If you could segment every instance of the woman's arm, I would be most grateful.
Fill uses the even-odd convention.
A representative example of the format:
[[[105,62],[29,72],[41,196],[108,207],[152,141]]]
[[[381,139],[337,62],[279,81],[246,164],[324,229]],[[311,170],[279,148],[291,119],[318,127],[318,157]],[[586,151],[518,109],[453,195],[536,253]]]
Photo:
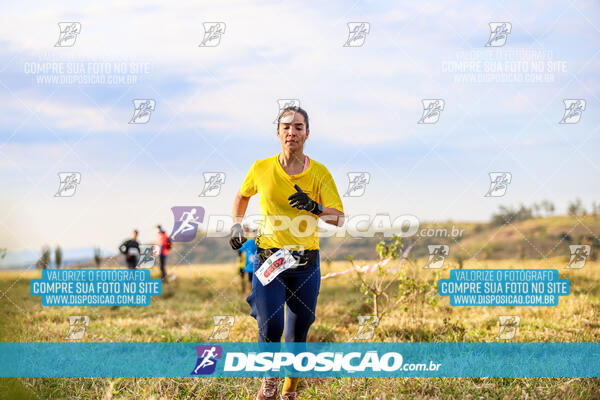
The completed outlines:
[[[250,197],[243,196],[238,189],[238,191],[234,199],[232,214],[234,224],[241,223],[247,209]]]
[[[337,226],[342,226],[344,223],[344,213],[334,208],[323,207],[323,212],[319,216],[323,221],[329,224]]]
[[[247,239],[245,238],[243,229],[241,225],[242,221],[248,205],[249,197],[243,196],[239,190],[236,194],[234,201],[232,214],[233,220],[233,224],[231,228],[231,231],[229,243],[233,250],[239,250]]]

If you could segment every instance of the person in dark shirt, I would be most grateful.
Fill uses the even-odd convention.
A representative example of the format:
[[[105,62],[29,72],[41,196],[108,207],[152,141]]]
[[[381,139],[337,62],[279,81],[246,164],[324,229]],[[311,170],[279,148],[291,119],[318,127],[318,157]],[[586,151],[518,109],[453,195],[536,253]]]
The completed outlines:
[[[138,241],[137,242],[138,230],[133,230],[132,238],[123,242],[119,248],[121,253],[125,255],[126,263],[129,269],[135,269],[138,263],[140,255],[140,249]]]

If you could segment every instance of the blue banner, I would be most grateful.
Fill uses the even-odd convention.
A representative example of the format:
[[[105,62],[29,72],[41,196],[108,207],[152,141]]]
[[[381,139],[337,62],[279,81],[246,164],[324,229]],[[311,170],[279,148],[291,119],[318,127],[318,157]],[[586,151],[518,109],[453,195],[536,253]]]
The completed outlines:
[[[452,269],[450,273],[450,279],[440,279],[438,283],[438,292],[440,296],[450,296],[450,305],[455,306],[557,306],[559,302],[559,297],[568,295],[570,291],[570,284],[568,279],[559,279],[558,269]]]
[[[150,306],[151,296],[161,295],[162,288],[160,279],[150,279],[150,270],[146,269],[131,270],[127,269],[76,269],[52,270],[44,269],[41,279],[32,279],[30,283],[30,295],[42,297],[42,306]]]
[[[225,342],[215,343],[0,343],[0,377],[240,377],[277,376],[388,377],[600,377],[600,343],[312,343],[254,343]]]

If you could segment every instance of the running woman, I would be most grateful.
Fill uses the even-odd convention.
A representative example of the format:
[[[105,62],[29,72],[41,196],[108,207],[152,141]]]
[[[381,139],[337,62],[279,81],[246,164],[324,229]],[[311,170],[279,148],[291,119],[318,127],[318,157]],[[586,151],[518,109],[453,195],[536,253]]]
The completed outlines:
[[[140,255],[140,248],[139,244],[137,240],[138,232],[137,230],[133,230],[132,237],[121,244],[119,248],[120,252],[125,255],[126,263],[129,269],[135,269],[138,263]]]
[[[304,155],[304,145],[309,136],[309,120],[307,112],[299,107],[287,107],[280,113],[277,130],[281,151],[278,155],[254,162],[235,198],[233,208],[234,224],[231,230],[230,243],[234,250],[239,249],[246,240],[241,224],[251,196],[260,193],[260,207],[263,216],[256,239],[258,257],[254,264],[253,289],[247,300],[251,307],[251,315],[257,320],[259,342],[280,342],[285,329],[285,342],[306,342],[308,330],[315,319],[315,312],[321,279],[319,253],[318,218],[332,225],[341,226],[344,220],[343,206],[334,181],[326,166]],[[292,252],[298,263],[298,268],[285,270],[264,287],[255,273],[269,256],[284,247],[293,246],[303,251]],[[279,378],[264,378],[256,398],[260,400],[276,400]],[[285,377],[282,398],[288,400],[297,398],[296,390],[298,378]],[[291,221],[287,226],[281,226],[280,221]]]

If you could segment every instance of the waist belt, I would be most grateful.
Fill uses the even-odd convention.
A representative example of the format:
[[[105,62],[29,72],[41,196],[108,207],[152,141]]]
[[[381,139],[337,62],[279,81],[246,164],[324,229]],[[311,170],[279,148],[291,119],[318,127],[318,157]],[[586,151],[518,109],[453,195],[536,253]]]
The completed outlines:
[[[316,263],[319,255],[319,249],[313,250],[305,250],[301,251],[291,250],[289,251],[296,260],[296,267],[293,269],[299,270],[303,270],[307,269]],[[274,248],[264,249],[259,247],[257,250],[257,254],[259,258],[260,264],[264,263],[269,257],[280,249],[278,248]]]

